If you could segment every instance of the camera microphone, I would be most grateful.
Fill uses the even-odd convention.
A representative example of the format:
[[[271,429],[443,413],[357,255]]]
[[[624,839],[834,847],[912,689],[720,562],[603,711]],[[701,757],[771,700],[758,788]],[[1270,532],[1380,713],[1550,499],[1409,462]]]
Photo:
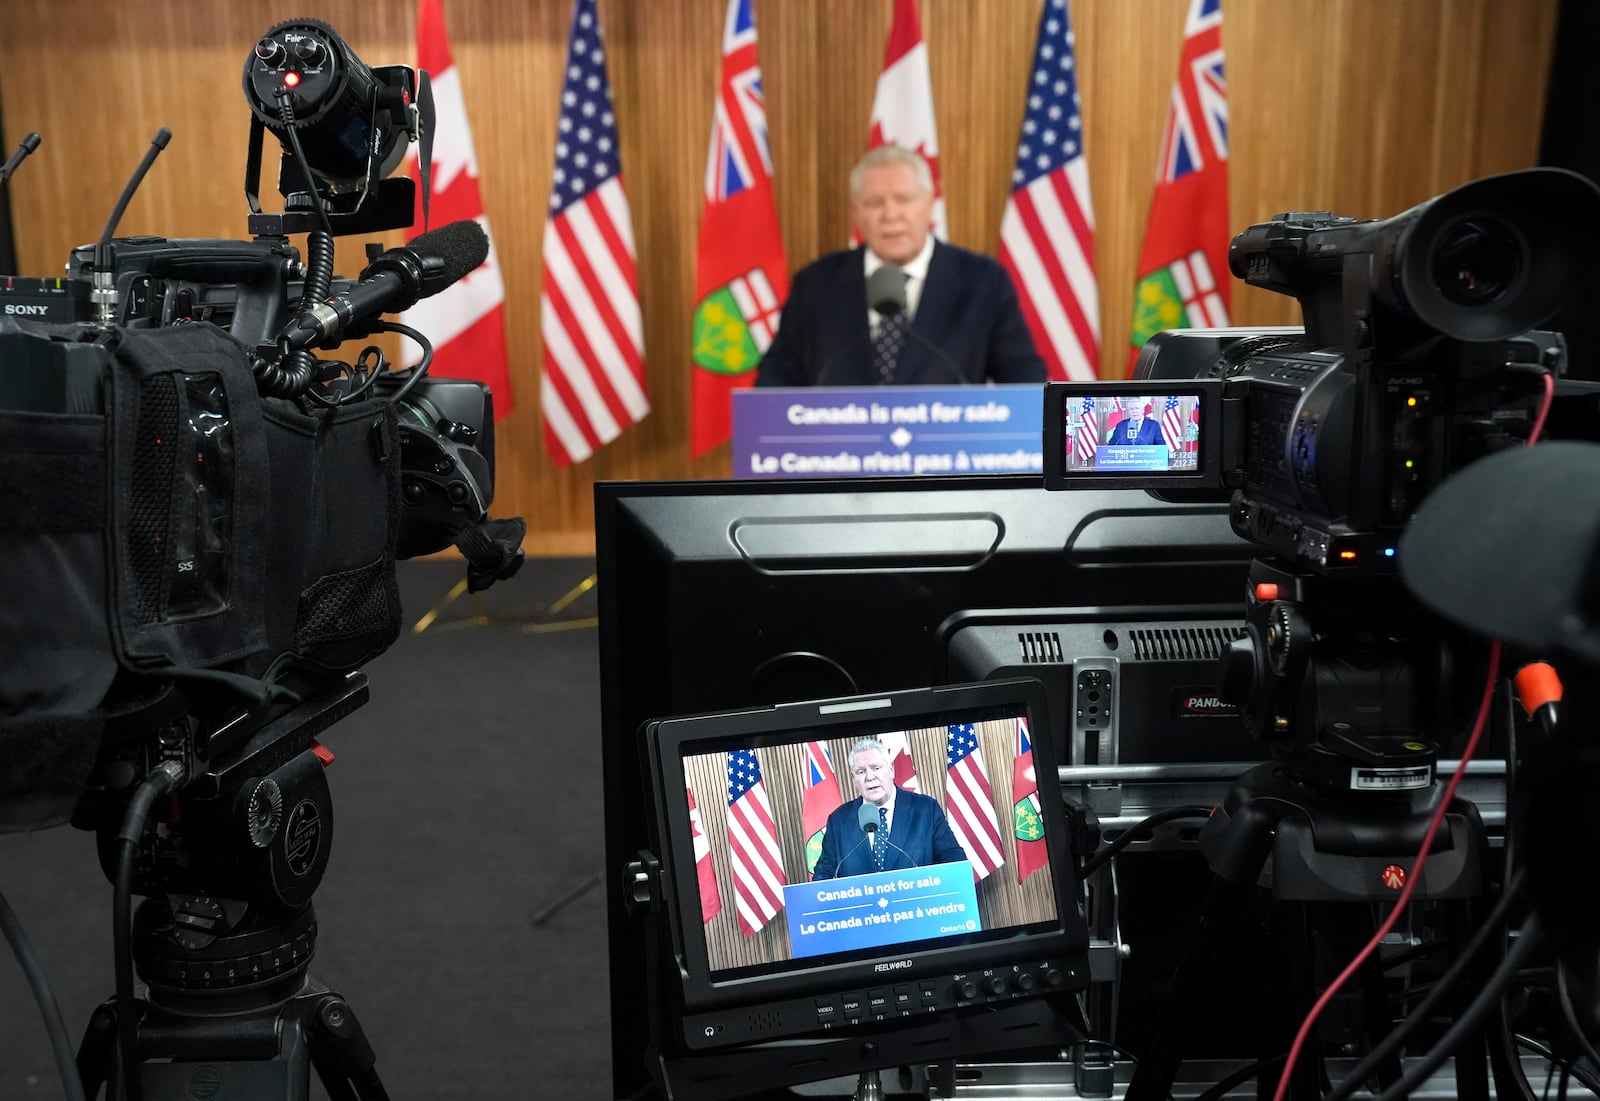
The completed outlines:
[[[37,132],[30,132],[23,140],[16,151],[0,167],[0,182],[5,182],[13,175],[19,165],[38,148],[41,142],[41,135]]]
[[[456,283],[487,260],[489,243],[486,233],[475,220],[461,220],[419,236],[405,246],[387,250],[369,264],[355,285],[299,313],[279,334],[278,343],[286,354],[340,339],[351,329],[381,314],[402,311]]]

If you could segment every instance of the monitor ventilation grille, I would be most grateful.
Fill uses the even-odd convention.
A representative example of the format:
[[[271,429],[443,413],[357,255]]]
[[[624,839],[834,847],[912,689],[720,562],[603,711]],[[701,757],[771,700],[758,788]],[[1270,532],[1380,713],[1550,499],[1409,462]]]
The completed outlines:
[[[1061,664],[1064,658],[1059,635],[1054,632],[1024,632],[1017,635],[1021,653],[1021,659],[1024,664]]]
[[[763,1011],[748,1013],[748,1024],[749,1034],[758,1034],[780,1029],[783,1025],[783,1016],[780,1010],[772,1009]]]
[[[1231,642],[1246,636],[1245,627],[1192,627],[1157,629],[1134,629],[1127,632],[1136,660],[1148,661],[1216,659]]]

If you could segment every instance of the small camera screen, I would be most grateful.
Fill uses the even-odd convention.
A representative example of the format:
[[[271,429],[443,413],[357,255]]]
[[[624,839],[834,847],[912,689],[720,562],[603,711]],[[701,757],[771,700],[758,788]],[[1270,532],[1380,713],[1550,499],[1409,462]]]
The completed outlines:
[[[1201,399],[1197,394],[1129,393],[1077,393],[1064,397],[1063,470],[1066,476],[1096,474],[1151,475],[1198,472],[1200,461]]]

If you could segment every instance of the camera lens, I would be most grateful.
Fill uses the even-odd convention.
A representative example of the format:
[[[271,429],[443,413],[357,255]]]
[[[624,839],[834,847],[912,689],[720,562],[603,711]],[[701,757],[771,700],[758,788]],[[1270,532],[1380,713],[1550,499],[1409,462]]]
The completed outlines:
[[[1506,223],[1493,217],[1466,217],[1448,226],[1440,235],[1439,244],[1434,253],[1432,268],[1435,282],[1446,298],[1459,305],[1474,306],[1492,302],[1513,285],[1521,271],[1522,251],[1520,239]]]

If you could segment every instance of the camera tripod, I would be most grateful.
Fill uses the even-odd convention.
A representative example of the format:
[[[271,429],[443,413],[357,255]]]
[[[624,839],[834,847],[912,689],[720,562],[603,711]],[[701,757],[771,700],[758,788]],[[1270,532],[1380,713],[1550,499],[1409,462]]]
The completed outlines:
[[[135,1000],[139,1082],[147,1100],[227,1097],[231,1101],[306,1101],[313,1067],[332,1101],[388,1101],[376,1072],[374,1054],[348,1001],[308,973],[317,929],[310,905],[285,917],[249,922],[205,945],[203,956],[187,950],[209,936],[186,932],[224,914],[219,900],[190,897],[174,908],[166,901],[146,901],[135,919],[135,960],[150,989],[148,1000]],[[92,1015],[76,1061],[86,1096],[92,1098],[109,1082],[108,1098],[122,1098],[124,1075],[117,1052],[119,1021],[114,1001],[106,1001]]]
[[[1273,904],[1287,904],[1302,954],[1292,962],[1278,1023],[1286,1032],[1262,1041],[1284,1051],[1300,1016],[1310,1007],[1315,985],[1310,939],[1320,934],[1353,951],[1361,938],[1348,920],[1341,926],[1339,904],[1384,903],[1397,897],[1406,866],[1420,844],[1431,814],[1428,797],[1436,788],[1384,800],[1386,805],[1365,806],[1297,781],[1275,762],[1256,766],[1237,781],[1200,834],[1199,844],[1214,874],[1200,914],[1199,927],[1179,963],[1168,1007],[1125,1095],[1131,1101],[1167,1098],[1183,1055],[1183,1040],[1197,1012],[1216,1012],[1202,1008],[1208,982],[1232,932],[1252,910],[1264,884]],[[1458,798],[1446,814],[1413,900],[1471,900],[1482,894],[1484,831],[1476,807]],[[1323,1067],[1310,1047],[1296,1069],[1292,1096],[1319,1096]],[[1370,999],[1377,990],[1370,981],[1366,993]],[[1376,980],[1375,969],[1363,977]]]

